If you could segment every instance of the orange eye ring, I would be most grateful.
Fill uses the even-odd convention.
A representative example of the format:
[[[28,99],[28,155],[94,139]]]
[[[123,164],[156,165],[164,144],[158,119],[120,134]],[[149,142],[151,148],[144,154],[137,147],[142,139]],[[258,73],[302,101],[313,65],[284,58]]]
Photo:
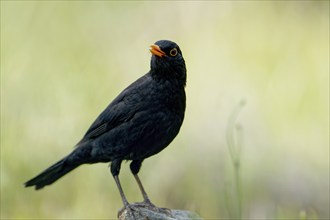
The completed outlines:
[[[176,48],[174,48],[170,50],[170,55],[172,56],[176,56],[178,52]]]

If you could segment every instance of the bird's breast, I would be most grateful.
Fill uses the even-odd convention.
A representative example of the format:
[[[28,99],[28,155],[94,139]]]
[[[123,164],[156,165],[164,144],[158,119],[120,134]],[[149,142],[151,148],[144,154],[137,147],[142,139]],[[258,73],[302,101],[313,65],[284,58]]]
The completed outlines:
[[[135,141],[131,148],[132,150],[128,158],[129,159],[145,158],[157,153],[169,145],[171,141],[175,138],[178,133],[183,122],[185,109],[185,94],[184,90],[174,89],[169,86],[160,86],[146,94],[145,93],[143,103],[148,103],[144,108],[133,117],[131,123],[132,132],[128,135],[132,136]]]

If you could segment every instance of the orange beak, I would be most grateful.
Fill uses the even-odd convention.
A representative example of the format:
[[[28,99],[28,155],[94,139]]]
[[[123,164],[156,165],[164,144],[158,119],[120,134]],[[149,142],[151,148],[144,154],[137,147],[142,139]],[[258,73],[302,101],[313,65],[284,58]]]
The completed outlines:
[[[153,45],[150,46],[150,52],[154,55],[161,57],[166,56],[165,52],[162,51],[159,46],[153,44]]]

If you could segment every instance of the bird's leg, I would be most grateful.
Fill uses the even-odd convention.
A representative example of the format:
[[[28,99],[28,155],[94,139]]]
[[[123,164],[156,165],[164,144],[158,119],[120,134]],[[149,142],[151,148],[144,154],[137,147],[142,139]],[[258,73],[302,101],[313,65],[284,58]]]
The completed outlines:
[[[119,191],[124,205],[124,207],[127,211],[127,213],[129,217],[129,219],[135,220],[135,217],[132,209],[126,198],[126,197],[122,189],[118,176],[114,176],[115,181],[117,185]],[[119,218],[119,216],[124,209],[123,208],[120,212],[119,210],[118,216]]]
[[[134,174],[134,176],[136,180],[140,190],[142,194],[144,199],[144,203],[148,204],[149,205],[154,206],[156,205],[152,204],[145,190],[144,189],[144,188],[137,174]]]
[[[124,205],[126,209],[129,205],[129,204],[124,193],[119,180],[118,176],[114,176],[114,178],[118,188],[120,194]]]
[[[123,161],[114,160],[111,164],[111,172],[113,176],[120,194],[121,197],[124,205],[124,207],[127,211],[127,213],[129,217],[129,219],[131,219],[135,220],[135,218],[132,210],[129,203],[128,202],[122,188],[118,177],[120,169],[121,163]],[[119,211],[118,215],[119,217],[120,213],[124,210],[120,210],[122,211]]]
[[[140,190],[143,196],[144,200],[143,202],[138,205],[145,206],[146,206],[157,212],[161,212],[173,217],[173,216],[170,210],[166,208],[159,208],[154,205],[150,200],[137,174],[139,171],[141,167],[142,163],[143,160],[133,160],[131,164],[130,165],[131,172],[132,172],[136,180]]]
[[[139,171],[141,167],[143,160],[133,160],[130,166],[131,171],[134,176],[136,180],[143,197],[144,201],[142,202],[150,206],[156,206],[152,204],[141,182],[137,174]]]

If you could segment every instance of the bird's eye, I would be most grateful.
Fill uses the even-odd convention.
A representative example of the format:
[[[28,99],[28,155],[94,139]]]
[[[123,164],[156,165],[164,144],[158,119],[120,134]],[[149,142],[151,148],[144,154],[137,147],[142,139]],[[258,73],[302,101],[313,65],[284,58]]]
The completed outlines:
[[[176,56],[178,52],[176,48],[172,48],[174,49],[171,49],[170,54],[172,56]]]

